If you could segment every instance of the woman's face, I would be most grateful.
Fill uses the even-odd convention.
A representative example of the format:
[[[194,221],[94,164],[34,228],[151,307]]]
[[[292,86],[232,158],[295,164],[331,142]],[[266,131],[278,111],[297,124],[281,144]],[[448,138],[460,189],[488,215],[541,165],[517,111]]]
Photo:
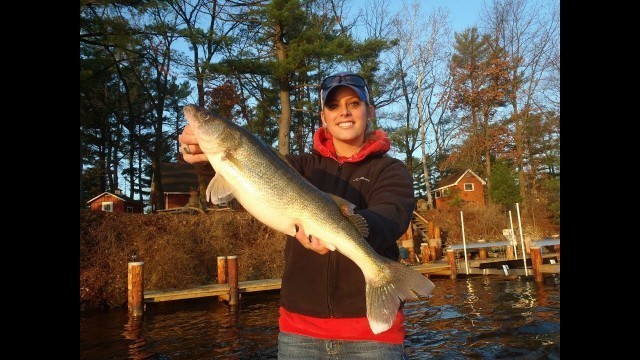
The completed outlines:
[[[374,111],[368,111],[369,106],[359,98],[358,94],[354,90],[347,86],[341,86],[334,89],[329,95],[325,101],[324,107],[321,113],[321,119],[328,132],[333,136],[334,143],[339,142],[351,145],[361,145],[364,141],[364,135],[368,118]]]

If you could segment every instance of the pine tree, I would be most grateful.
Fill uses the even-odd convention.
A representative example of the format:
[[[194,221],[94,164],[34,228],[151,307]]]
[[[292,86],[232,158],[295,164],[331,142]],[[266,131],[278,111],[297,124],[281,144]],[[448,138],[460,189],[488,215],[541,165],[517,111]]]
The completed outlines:
[[[490,180],[493,185],[488,191],[490,199],[495,203],[507,208],[515,203],[519,203],[521,199],[517,182],[516,181],[516,176],[512,171],[507,161],[500,159],[493,164],[491,177]]]

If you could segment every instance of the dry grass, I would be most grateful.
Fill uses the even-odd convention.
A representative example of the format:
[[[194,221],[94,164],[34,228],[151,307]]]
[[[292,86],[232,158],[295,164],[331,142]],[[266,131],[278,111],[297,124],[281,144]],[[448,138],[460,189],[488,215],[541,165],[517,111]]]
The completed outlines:
[[[80,210],[80,309],[122,306],[126,305],[128,261],[144,261],[144,290],[156,290],[188,288],[217,282],[217,256],[238,255],[238,281],[272,278],[280,278],[284,267],[284,251],[285,236],[267,227],[244,211],[231,212],[221,211],[204,214],[123,214]],[[466,241],[472,243],[479,239],[492,240],[504,240],[501,230],[510,227],[508,214],[501,213],[495,206],[484,209],[463,208]],[[460,209],[446,211],[438,210],[420,212],[425,218],[441,228],[441,234],[444,244],[462,244]],[[530,215],[525,210],[522,214],[523,234],[532,239],[545,238],[559,231],[544,214]],[[514,226],[517,235],[517,218],[513,211]]]
[[[496,206],[490,205],[482,209],[471,207],[463,207],[459,209],[419,211],[420,215],[441,228],[441,237],[446,244],[462,244],[462,222],[460,211],[463,211],[465,239],[469,244],[481,239],[489,241],[501,241],[506,240],[502,233],[502,229],[509,229],[511,225],[508,212],[504,213]],[[531,214],[530,212],[521,210],[521,219],[523,230],[523,235],[535,240],[549,237],[553,234],[559,233],[558,227],[554,225],[549,215],[543,213]],[[516,211],[512,210],[513,227],[517,236],[518,226]]]
[[[80,210],[80,309],[100,307],[125,306],[127,297],[127,264],[131,261],[144,261],[144,290],[179,289],[215,283],[217,275],[217,256],[238,255],[238,281],[281,277],[283,266],[284,235],[271,230],[245,212],[213,212],[205,214],[122,214]]]

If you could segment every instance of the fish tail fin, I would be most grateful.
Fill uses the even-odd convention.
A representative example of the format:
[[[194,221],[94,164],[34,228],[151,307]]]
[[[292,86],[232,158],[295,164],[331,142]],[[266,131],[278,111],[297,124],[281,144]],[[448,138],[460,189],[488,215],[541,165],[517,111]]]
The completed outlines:
[[[430,280],[420,273],[398,262],[383,258],[383,260],[389,271],[390,275],[386,280],[379,281],[379,279],[366,282],[366,296],[367,316],[371,328],[374,334],[378,334],[387,330],[391,327],[400,305],[401,301],[418,299],[418,295],[426,296],[429,295],[435,286]]]

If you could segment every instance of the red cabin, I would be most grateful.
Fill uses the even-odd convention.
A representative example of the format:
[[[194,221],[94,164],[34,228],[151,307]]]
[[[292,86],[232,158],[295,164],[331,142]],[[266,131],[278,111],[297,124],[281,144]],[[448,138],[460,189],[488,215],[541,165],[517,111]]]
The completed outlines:
[[[481,208],[485,208],[484,189],[486,182],[471,170],[467,169],[464,173],[460,173],[444,177],[440,181],[437,185],[436,189],[433,190],[436,204],[436,208],[445,209],[450,208],[454,201],[461,201],[465,203],[469,203]]]
[[[110,212],[133,213],[143,213],[143,206],[138,202],[122,194],[120,189],[116,189],[113,193],[109,192],[105,192],[87,201],[91,211],[105,211]]]

